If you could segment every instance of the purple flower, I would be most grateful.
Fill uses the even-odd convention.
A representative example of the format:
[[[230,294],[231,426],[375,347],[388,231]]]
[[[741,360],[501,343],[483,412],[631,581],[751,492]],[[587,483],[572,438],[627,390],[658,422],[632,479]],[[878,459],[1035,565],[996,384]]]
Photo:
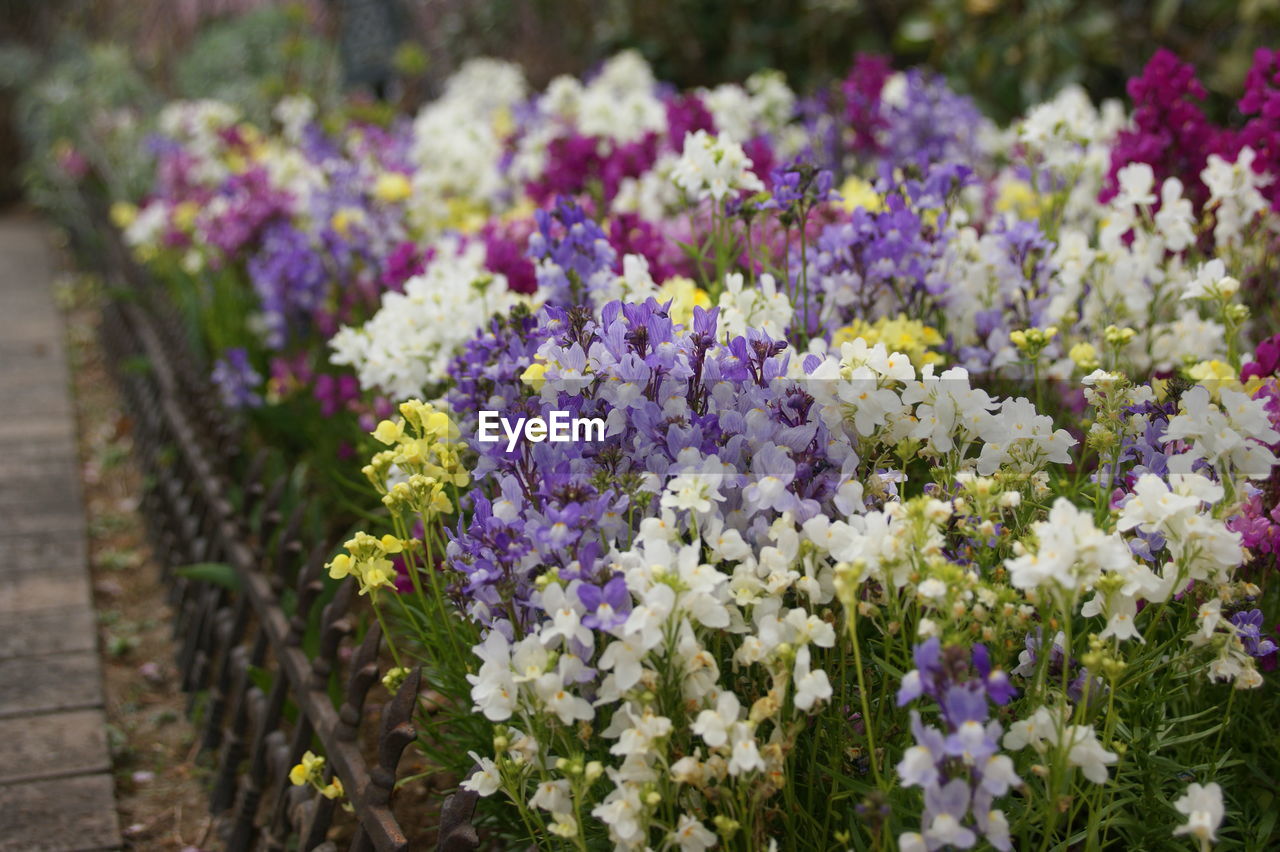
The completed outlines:
[[[1010,849],[1003,813],[993,808],[994,797],[1006,794],[1011,787],[1021,783],[1008,756],[998,753],[1002,727],[998,720],[987,721],[990,714],[989,701],[1001,706],[1012,698],[1012,689],[1000,671],[992,668],[986,647],[977,644],[972,651],[959,644],[944,648],[935,636],[915,646],[913,655],[917,668],[904,677],[898,696],[899,706],[926,695],[938,704],[946,733],[921,723],[919,712],[911,709],[911,729],[916,745],[905,752],[896,769],[904,787],[923,787],[925,807],[920,828],[930,850],[947,846],[969,848],[981,833],[997,849]]]
[[[879,135],[889,126],[881,113],[880,97],[885,83],[893,71],[887,58],[879,55],[859,53],[856,57],[848,75],[840,86],[845,100],[845,120],[852,133],[850,148],[856,153],[866,155],[879,154],[882,150]]]
[[[1198,211],[1208,197],[1208,190],[1199,178],[1211,153],[1234,155],[1236,146],[1229,132],[1216,127],[1208,120],[1199,104],[1208,96],[1190,64],[1181,62],[1173,52],[1162,48],[1153,55],[1139,76],[1128,81],[1127,91],[1134,104],[1131,129],[1120,131],[1112,148],[1110,170],[1100,201],[1108,201],[1118,193],[1118,172],[1129,163],[1142,162],[1152,166],[1157,184],[1170,177],[1179,177]]]
[[[1244,646],[1246,652],[1252,656],[1259,658],[1267,656],[1275,652],[1277,648],[1276,644],[1270,639],[1262,636],[1263,614],[1260,609],[1239,612],[1232,616],[1230,621],[1236,628],[1237,635]]]
[[[598,224],[589,218],[581,206],[570,198],[561,197],[552,211],[540,210],[535,213],[538,230],[529,236],[528,258],[538,262],[537,281],[549,290],[549,300],[555,304],[566,305],[583,303],[590,291],[605,285],[613,273],[616,253]]]
[[[993,668],[990,662],[989,653],[985,645],[977,644],[973,650],[973,664],[978,676],[982,679],[984,687],[994,703],[1002,706],[1006,704],[1016,696],[1017,690],[1010,682],[1007,674],[1001,668]]]
[[[582,620],[584,626],[596,630],[610,630],[625,622],[631,607],[631,600],[623,575],[616,574],[602,587],[589,583],[581,584],[577,590],[578,598],[587,611]]]
[[[256,408],[262,405],[263,400],[258,390],[262,382],[262,376],[252,368],[246,349],[237,347],[224,350],[222,357],[215,362],[211,375],[211,379],[218,389],[225,405],[232,409]]]
[[[250,279],[258,296],[267,327],[267,343],[274,348],[283,348],[293,332],[321,307],[327,293],[330,280],[322,257],[306,234],[286,222],[275,222],[265,229],[260,250],[249,260],[247,266]]]

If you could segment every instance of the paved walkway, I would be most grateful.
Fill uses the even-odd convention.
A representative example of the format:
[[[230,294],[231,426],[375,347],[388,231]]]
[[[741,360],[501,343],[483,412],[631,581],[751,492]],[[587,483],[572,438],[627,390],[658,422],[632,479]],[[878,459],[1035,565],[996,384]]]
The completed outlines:
[[[120,843],[106,735],[102,681],[90,591],[85,519],[79,479],[74,417],[63,339],[64,325],[51,297],[54,262],[45,228],[32,218],[10,213],[0,217],[0,852],[64,852],[118,848]]]

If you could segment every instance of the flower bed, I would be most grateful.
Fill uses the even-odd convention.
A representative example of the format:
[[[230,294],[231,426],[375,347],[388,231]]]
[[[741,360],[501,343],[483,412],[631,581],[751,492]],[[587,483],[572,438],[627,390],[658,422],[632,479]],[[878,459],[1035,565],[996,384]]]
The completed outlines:
[[[561,78],[532,94],[516,66],[473,61],[413,120],[383,126],[319,114],[305,97],[280,102],[274,131],[252,127],[219,102],[175,102],[160,115],[154,192],[112,212],[133,250],[164,281],[207,346],[223,401],[253,421],[259,439],[330,475],[321,497],[336,527],[364,516],[328,572],[369,597],[396,659],[390,689],[414,666],[445,700],[418,746],[485,799],[476,820],[502,844],[576,849],[1161,848],[1185,843],[1262,849],[1275,840],[1274,636],[1280,345],[1273,299],[1277,152],[1275,56],[1259,52],[1233,128],[1208,121],[1193,70],[1162,51],[1130,86],[1134,113],[1071,89],[999,129],[937,77],[861,56],[840,86],[799,99],[776,74],[689,93],[662,86],[636,54],[620,54],[587,80]],[[597,440],[484,439],[482,411],[513,424],[564,417],[604,423]]]

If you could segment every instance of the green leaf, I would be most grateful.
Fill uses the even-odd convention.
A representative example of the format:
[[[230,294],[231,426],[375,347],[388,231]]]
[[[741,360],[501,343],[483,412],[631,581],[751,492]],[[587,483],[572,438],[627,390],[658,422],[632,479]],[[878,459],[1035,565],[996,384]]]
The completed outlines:
[[[225,563],[203,562],[176,567],[173,572],[185,578],[210,583],[237,592],[241,586],[240,578],[233,567]]]

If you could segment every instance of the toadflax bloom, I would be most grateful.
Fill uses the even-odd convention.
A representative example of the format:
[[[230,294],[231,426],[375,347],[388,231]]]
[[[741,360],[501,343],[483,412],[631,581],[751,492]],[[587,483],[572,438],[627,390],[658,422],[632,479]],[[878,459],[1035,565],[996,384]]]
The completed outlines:
[[[726,136],[715,136],[700,130],[685,137],[683,153],[671,174],[675,184],[692,198],[701,201],[709,198],[721,203],[731,192],[742,190],[756,193],[764,189],[763,183],[751,170],[753,163],[746,155],[741,146]]]
[[[1174,829],[1174,835],[1190,834],[1200,840],[1202,847],[1206,848],[1209,843],[1216,840],[1216,832],[1222,822],[1224,815],[1224,806],[1221,788],[1215,781],[1205,785],[1191,783],[1183,796],[1174,802],[1174,807],[1186,817],[1186,822]]]

